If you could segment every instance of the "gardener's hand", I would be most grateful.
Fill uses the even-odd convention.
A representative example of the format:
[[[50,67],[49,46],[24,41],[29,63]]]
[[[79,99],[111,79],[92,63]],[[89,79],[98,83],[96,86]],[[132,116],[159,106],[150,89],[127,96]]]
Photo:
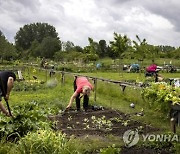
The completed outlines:
[[[10,115],[9,111],[8,113],[7,111],[6,116],[11,117],[13,117],[13,115]],[[12,113],[11,112],[11,114],[12,114]]]
[[[65,110],[66,111],[68,111],[71,107],[72,106],[68,105]]]
[[[9,99],[9,94],[6,94],[5,98],[4,98],[7,102]]]

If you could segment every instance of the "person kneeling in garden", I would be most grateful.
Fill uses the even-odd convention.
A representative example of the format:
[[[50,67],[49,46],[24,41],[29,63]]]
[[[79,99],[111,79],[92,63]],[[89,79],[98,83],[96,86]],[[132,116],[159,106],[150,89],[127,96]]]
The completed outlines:
[[[75,98],[76,100],[76,105],[77,111],[80,111],[80,100],[82,96],[84,96],[83,101],[83,107],[86,112],[88,108],[89,98],[89,96],[92,89],[93,91],[93,87],[86,77],[75,77],[74,84],[74,92],[70,99],[68,106],[67,105],[66,110],[70,109],[70,107],[71,107],[74,100]],[[80,97],[81,92],[83,95]]]
[[[13,115],[9,115],[11,114],[7,111],[2,103],[2,98],[3,96],[6,101],[10,100],[9,99],[10,93],[13,87],[14,81],[16,80],[16,76],[13,72],[9,71],[1,71],[0,74],[0,110],[7,116],[11,116]]]

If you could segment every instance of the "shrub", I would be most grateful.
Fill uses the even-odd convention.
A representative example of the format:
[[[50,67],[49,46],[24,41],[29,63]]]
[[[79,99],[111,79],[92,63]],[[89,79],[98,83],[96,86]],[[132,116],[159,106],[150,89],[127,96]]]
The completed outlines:
[[[46,111],[40,108],[37,102],[35,102],[33,101],[26,104],[15,106],[13,108],[14,113],[12,114],[17,116],[13,118],[11,118],[3,116],[0,117],[0,137],[7,137],[7,140],[15,140],[19,139],[19,137],[26,135],[28,132],[33,131],[44,128],[50,128],[50,123],[47,119],[47,114],[51,111],[47,111],[48,109]]]
[[[43,88],[44,87],[43,83],[45,83],[43,81],[35,80],[25,80],[27,81],[15,82],[15,84],[13,90],[16,91],[36,91]]]
[[[149,106],[155,108],[164,112],[165,113],[166,113],[170,110],[170,106],[173,105],[180,105],[180,95],[179,97],[180,92],[180,88],[175,88],[169,85],[166,84],[168,83],[161,82],[159,83],[151,83],[151,85],[150,86],[145,88],[142,92],[142,95],[144,99],[148,100]]]
[[[58,132],[56,133],[51,130],[38,130],[37,132],[33,133],[32,132],[28,134],[18,142],[18,148],[21,154],[26,154],[31,153],[36,154],[69,154],[73,153],[74,154],[79,153],[76,149],[72,149],[71,147],[72,146],[68,144],[69,140],[67,140],[65,134],[63,134],[60,132]]]

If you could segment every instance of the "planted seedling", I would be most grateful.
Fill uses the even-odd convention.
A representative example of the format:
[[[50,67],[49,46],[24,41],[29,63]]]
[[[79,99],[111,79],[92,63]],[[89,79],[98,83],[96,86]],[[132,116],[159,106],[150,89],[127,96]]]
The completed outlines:
[[[100,128],[104,128],[108,130],[112,130],[112,128],[111,128],[113,124],[112,124],[111,120],[106,120],[106,118],[104,115],[100,118],[97,118],[94,116],[91,117],[92,121],[92,122],[95,126],[95,128],[102,129]]]
[[[114,117],[109,120],[116,122],[118,123],[123,121],[121,120],[123,119],[121,119],[117,117]]]
[[[84,123],[85,127],[84,129],[89,129],[90,128],[88,123],[89,121],[89,119],[88,118],[84,118],[83,122],[84,121],[83,125]]]
[[[122,122],[122,125],[126,127],[127,127],[130,121],[131,120],[126,120]]]
[[[72,116],[69,116],[68,119],[68,121],[71,121],[72,120]]]

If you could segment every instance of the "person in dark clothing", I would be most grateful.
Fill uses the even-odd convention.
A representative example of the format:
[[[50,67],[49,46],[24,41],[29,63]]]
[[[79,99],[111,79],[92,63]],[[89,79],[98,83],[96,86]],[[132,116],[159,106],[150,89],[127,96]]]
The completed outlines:
[[[13,87],[14,81],[16,80],[16,76],[13,72],[9,71],[0,71],[0,109],[6,116],[10,116],[10,113],[7,111],[2,103],[2,98],[3,96],[5,100],[9,100],[10,93]]]
[[[55,76],[54,66],[52,66],[52,67],[49,74],[51,78],[54,74]]]

